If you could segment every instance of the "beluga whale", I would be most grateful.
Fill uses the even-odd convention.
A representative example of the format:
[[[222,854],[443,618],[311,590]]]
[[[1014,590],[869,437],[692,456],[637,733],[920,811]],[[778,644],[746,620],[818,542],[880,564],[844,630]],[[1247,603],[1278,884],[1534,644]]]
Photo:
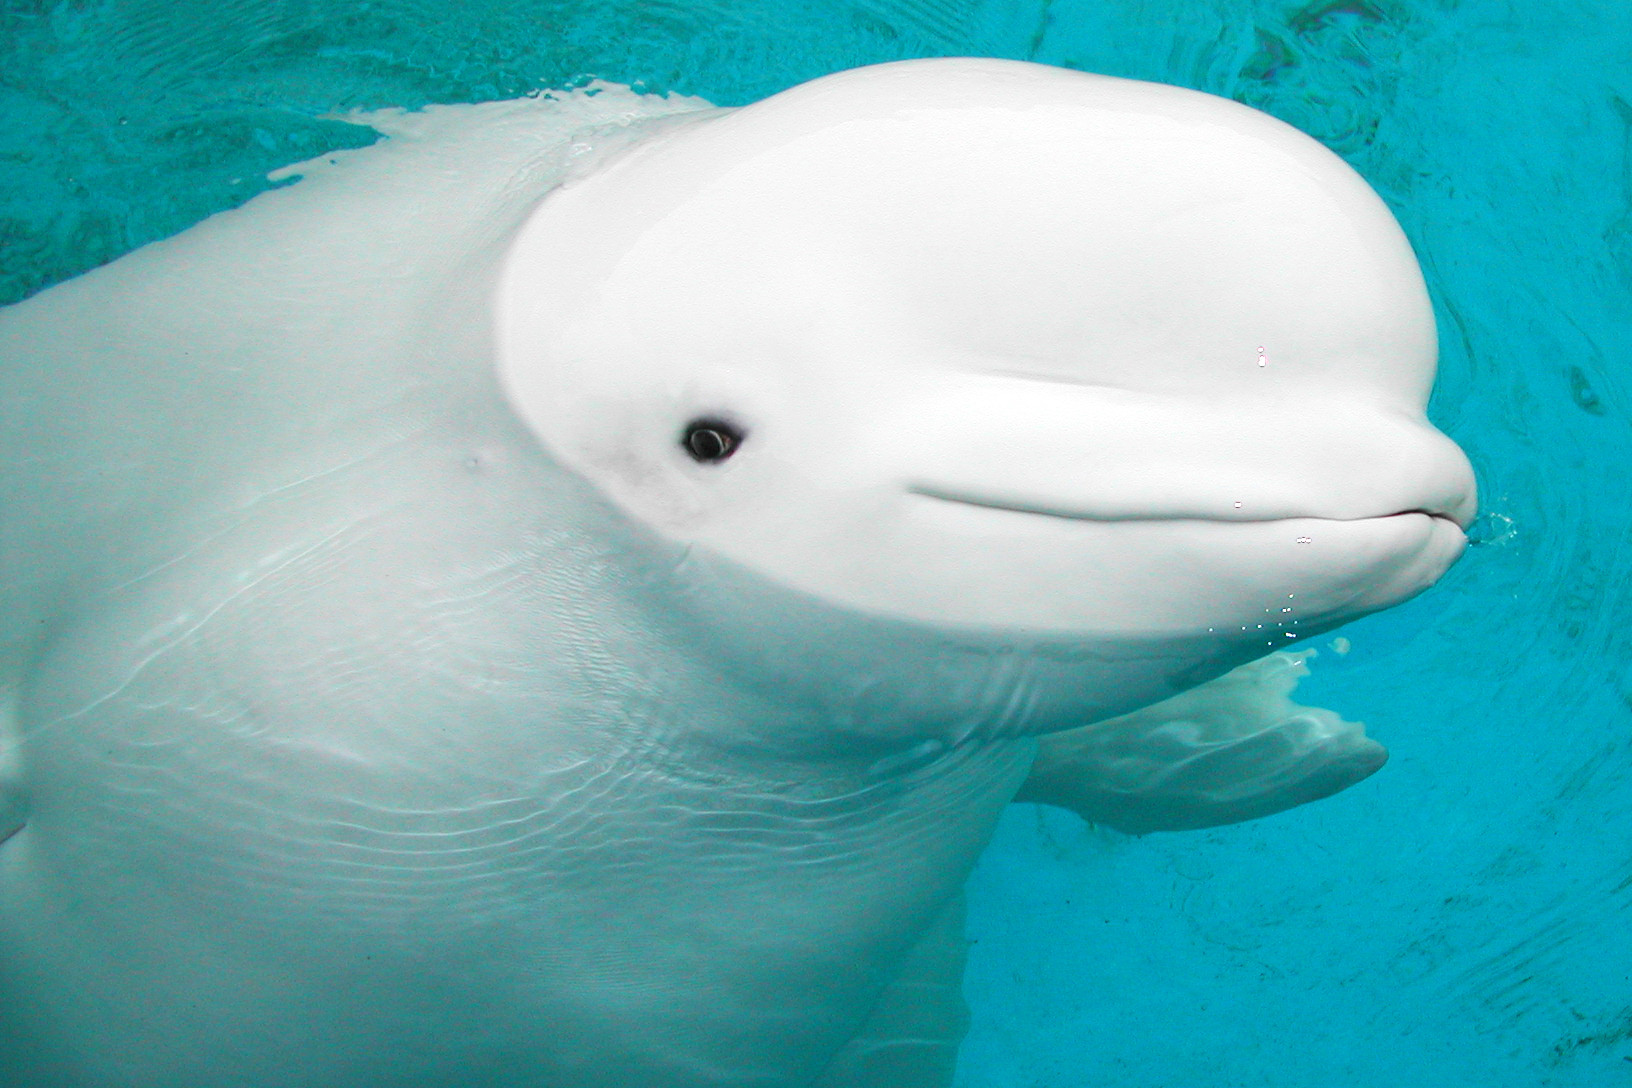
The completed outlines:
[[[0,610],[0,1081],[12,1088],[836,1088],[945,1086],[962,1029],[960,886],[1016,793],[1054,800],[1129,754],[1153,769],[1128,788],[1095,779],[1094,812],[1137,831],[1240,820],[1326,794],[1376,769],[1381,750],[1339,719],[1248,711],[1286,704],[1286,667],[1312,636],[1423,592],[1458,558],[1476,505],[1469,461],[1424,415],[1437,361],[1433,313],[1410,245],[1382,202],[1342,160],[1276,119],[1199,92],[1012,61],[937,58],[838,72],[736,110],[598,85],[511,102],[359,115],[383,140],[286,169],[287,184],[0,313]],[[1217,743],[1234,747],[1202,790],[1175,768]]]

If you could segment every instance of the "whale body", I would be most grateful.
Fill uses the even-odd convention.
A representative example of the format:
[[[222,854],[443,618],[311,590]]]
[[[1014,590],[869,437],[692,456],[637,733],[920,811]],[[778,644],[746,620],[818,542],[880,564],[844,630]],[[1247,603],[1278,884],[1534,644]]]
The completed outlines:
[[[944,1086],[961,1031],[959,890],[999,813],[1029,776],[1040,738],[1092,735],[1088,755],[1173,742],[1148,709],[1192,691],[1239,691],[1238,668],[1429,587],[1459,555],[1475,501],[1467,460],[1424,416],[1437,350],[1430,306],[1411,249],[1381,201],[1340,160],[1291,128],[1237,104],[1175,88],[1000,61],[935,59],[840,72],[735,111],[604,87],[513,102],[368,115],[383,141],[289,169],[299,180],[0,313],[0,693],[0,1082],[18,1088]],[[1245,818],[1322,793],[1299,787],[1280,803],[1189,804],[1173,826]]]

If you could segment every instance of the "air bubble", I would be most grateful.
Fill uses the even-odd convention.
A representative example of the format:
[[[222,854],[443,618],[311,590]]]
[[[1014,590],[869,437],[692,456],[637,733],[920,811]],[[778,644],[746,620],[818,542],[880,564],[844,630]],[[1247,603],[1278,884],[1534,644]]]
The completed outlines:
[[[1487,513],[1475,519],[1465,532],[1470,546],[1477,547],[1503,544],[1518,534],[1514,520],[1507,515],[1496,513]]]

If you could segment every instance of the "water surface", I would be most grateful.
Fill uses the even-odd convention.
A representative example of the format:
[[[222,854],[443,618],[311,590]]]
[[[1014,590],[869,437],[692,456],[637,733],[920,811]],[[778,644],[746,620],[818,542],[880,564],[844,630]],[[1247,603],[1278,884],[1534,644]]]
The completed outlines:
[[[981,53],[1174,83],[1239,99],[1301,127],[1347,158],[1388,201],[1419,251],[1441,319],[1442,375],[1432,414],[1479,467],[1484,514],[1473,550],[1441,587],[1405,607],[1346,628],[1347,654],[1326,637],[1301,695],[1364,721],[1394,754],[1384,772],[1336,799],[1244,827],[1131,840],[1054,810],[1014,805],[971,885],[969,1000],[975,1016],[959,1074],[962,1088],[1461,1086],[1596,1088],[1632,1083],[1632,392],[1632,7],[1561,0],[1261,0],[710,0],[478,0],[474,2],[286,0],[3,0],[0,4],[0,301],[13,301],[264,191],[272,168],[375,137],[333,115],[352,109],[490,100],[601,78],[738,105],[837,68],[915,56]]]

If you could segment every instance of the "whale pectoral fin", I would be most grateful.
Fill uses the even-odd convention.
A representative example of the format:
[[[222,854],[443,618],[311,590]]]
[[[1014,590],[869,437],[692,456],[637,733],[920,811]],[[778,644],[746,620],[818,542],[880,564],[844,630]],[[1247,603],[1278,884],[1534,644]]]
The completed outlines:
[[[859,1032],[846,1044],[811,1088],[947,1088],[951,1085],[959,1046],[968,1027],[968,1010],[962,995],[962,980],[967,948],[964,932],[964,897],[960,890],[909,951],[896,977],[885,989]]]
[[[1376,772],[1388,758],[1385,748],[1365,735],[1363,724],[1345,721],[1332,711],[1296,704],[1289,697],[1306,670],[1305,653],[1274,653],[1173,698],[1118,718],[1042,738],[1033,771],[1014,799],[1066,807],[1091,821],[1133,834],[1212,827],[1258,818],[1335,794]]]

